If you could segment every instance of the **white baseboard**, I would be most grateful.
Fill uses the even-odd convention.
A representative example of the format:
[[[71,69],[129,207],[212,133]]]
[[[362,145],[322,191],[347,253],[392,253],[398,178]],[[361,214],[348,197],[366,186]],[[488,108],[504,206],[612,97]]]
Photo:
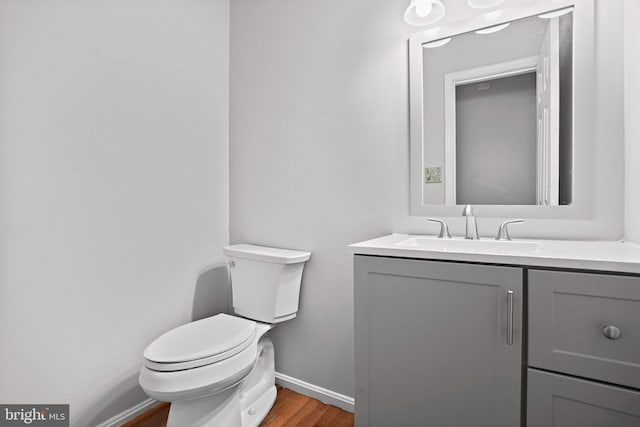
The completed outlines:
[[[340,408],[352,413],[354,412],[354,398],[341,394],[287,375],[275,372],[276,383],[294,391]],[[96,427],[119,427],[123,424],[131,420],[160,403],[153,399],[149,398],[144,401],[128,409],[97,425]]]
[[[125,423],[133,419],[160,403],[154,399],[148,398],[142,402],[128,409],[97,425],[96,427],[119,427]]]
[[[276,383],[282,386],[290,389],[296,392],[335,406],[352,413],[354,412],[354,398],[350,397],[304,381],[281,373],[275,372]]]

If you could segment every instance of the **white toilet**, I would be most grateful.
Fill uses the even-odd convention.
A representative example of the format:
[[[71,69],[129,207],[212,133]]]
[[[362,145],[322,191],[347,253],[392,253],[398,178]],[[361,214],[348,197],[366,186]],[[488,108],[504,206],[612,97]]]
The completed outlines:
[[[195,427],[199,426],[240,427],[257,426],[270,410],[276,398],[273,343],[265,334],[277,323],[294,318],[297,314],[301,279],[304,264],[310,257],[311,253],[243,244],[225,246],[223,251],[228,258],[232,282],[233,308],[237,316],[221,314],[180,326],[160,336],[144,350],[144,363],[138,380],[145,393],[156,400],[172,402],[167,427]]]

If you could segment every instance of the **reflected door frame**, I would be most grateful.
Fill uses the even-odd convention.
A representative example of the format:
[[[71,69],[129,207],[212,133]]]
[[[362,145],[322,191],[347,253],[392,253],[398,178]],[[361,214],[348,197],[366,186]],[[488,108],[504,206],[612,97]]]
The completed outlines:
[[[496,79],[537,72],[539,56],[530,56],[508,61],[445,74],[444,79],[445,136],[445,165],[444,169],[445,201],[446,205],[456,205],[456,107],[456,86],[483,82]]]
[[[538,58],[536,83],[537,133],[537,205],[555,206],[559,204],[560,147],[559,149],[560,99],[559,21],[557,17],[550,20]]]

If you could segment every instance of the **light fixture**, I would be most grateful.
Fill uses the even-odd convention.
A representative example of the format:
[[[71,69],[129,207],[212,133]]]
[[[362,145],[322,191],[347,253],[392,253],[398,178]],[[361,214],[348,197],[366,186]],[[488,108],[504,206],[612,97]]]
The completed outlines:
[[[477,9],[483,9],[493,7],[498,5],[504,2],[504,0],[467,0],[468,3],[470,7]]]
[[[435,48],[443,46],[450,42],[452,38],[450,37],[448,38],[442,39],[427,43],[423,44],[423,48]]]
[[[573,11],[573,7],[569,7],[569,8],[562,9],[546,13],[539,15],[539,18],[547,19],[551,19],[557,17],[567,14]]]
[[[502,24],[490,27],[475,31],[475,33],[484,35],[485,34],[489,34],[497,32],[502,30],[506,28],[511,24],[509,23],[505,23],[503,24]]]
[[[410,25],[415,26],[426,26],[437,22],[443,18],[445,14],[445,8],[441,0],[411,0],[410,4],[406,10],[404,16],[405,21]]]

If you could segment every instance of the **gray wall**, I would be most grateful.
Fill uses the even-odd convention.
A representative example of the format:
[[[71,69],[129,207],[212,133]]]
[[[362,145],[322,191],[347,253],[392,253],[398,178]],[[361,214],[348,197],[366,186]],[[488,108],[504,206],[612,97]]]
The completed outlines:
[[[296,319],[278,325],[273,332],[276,349],[276,369],[281,372],[353,397],[353,303],[352,258],[347,251],[347,244],[403,228],[408,212],[408,152],[407,29],[402,19],[406,3],[384,0],[328,1],[234,0],[231,4],[231,41],[230,166],[231,240],[312,251],[313,255],[304,272],[299,313]]]
[[[280,325],[274,330],[277,371],[341,393],[353,396],[353,309],[352,258],[347,249],[347,244],[393,232],[436,232],[423,217],[409,217],[409,175],[407,35],[414,30],[405,26],[401,18],[407,3],[383,0],[326,1],[234,0],[231,5],[230,174],[231,240],[309,250],[314,253],[304,272],[298,318]],[[622,3],[599,0],[597,14],[599,28],[596,39],[598,115],[591,128],[596,138],[594,157],[607,169],[595,172],[593,217],[583,220],[532,220],[512,233],[554,238],[613,239],[622,237],[623,213],[622,56]],[[494,236],[500,219],[479,218],[480,232]],[[464,218],[450,218],[451,229],[457,235],[464,234]]]
[[[456,87],[456,204],[469,204],[536,205],[537,168],[536,157],[537,144],[536,131],[536,72],[490,80],[482,83],[489,89],[478,90],[478,82]]]
[[[220,249],[228,239],[228,0],[33,0],[0,0],[0,236],[0,403],[71,403],[72,426],[91,426],[147,398],[137,384],[143,348],[158,335],[179,324],[226,307],[225,293],[205,306],[194,302],[202,294],[212,295],[211,287],[227,285],[213,267],[224,262]]]
[[[625,133],[625,200],[626,204],[625,215],[625,239],[640,244],[640,113],[640,55],[638,51],[640,44],[640,28],[638,24],[640,17],[640,3],[636,0],[625,0],[624,4],[625,12]]]

